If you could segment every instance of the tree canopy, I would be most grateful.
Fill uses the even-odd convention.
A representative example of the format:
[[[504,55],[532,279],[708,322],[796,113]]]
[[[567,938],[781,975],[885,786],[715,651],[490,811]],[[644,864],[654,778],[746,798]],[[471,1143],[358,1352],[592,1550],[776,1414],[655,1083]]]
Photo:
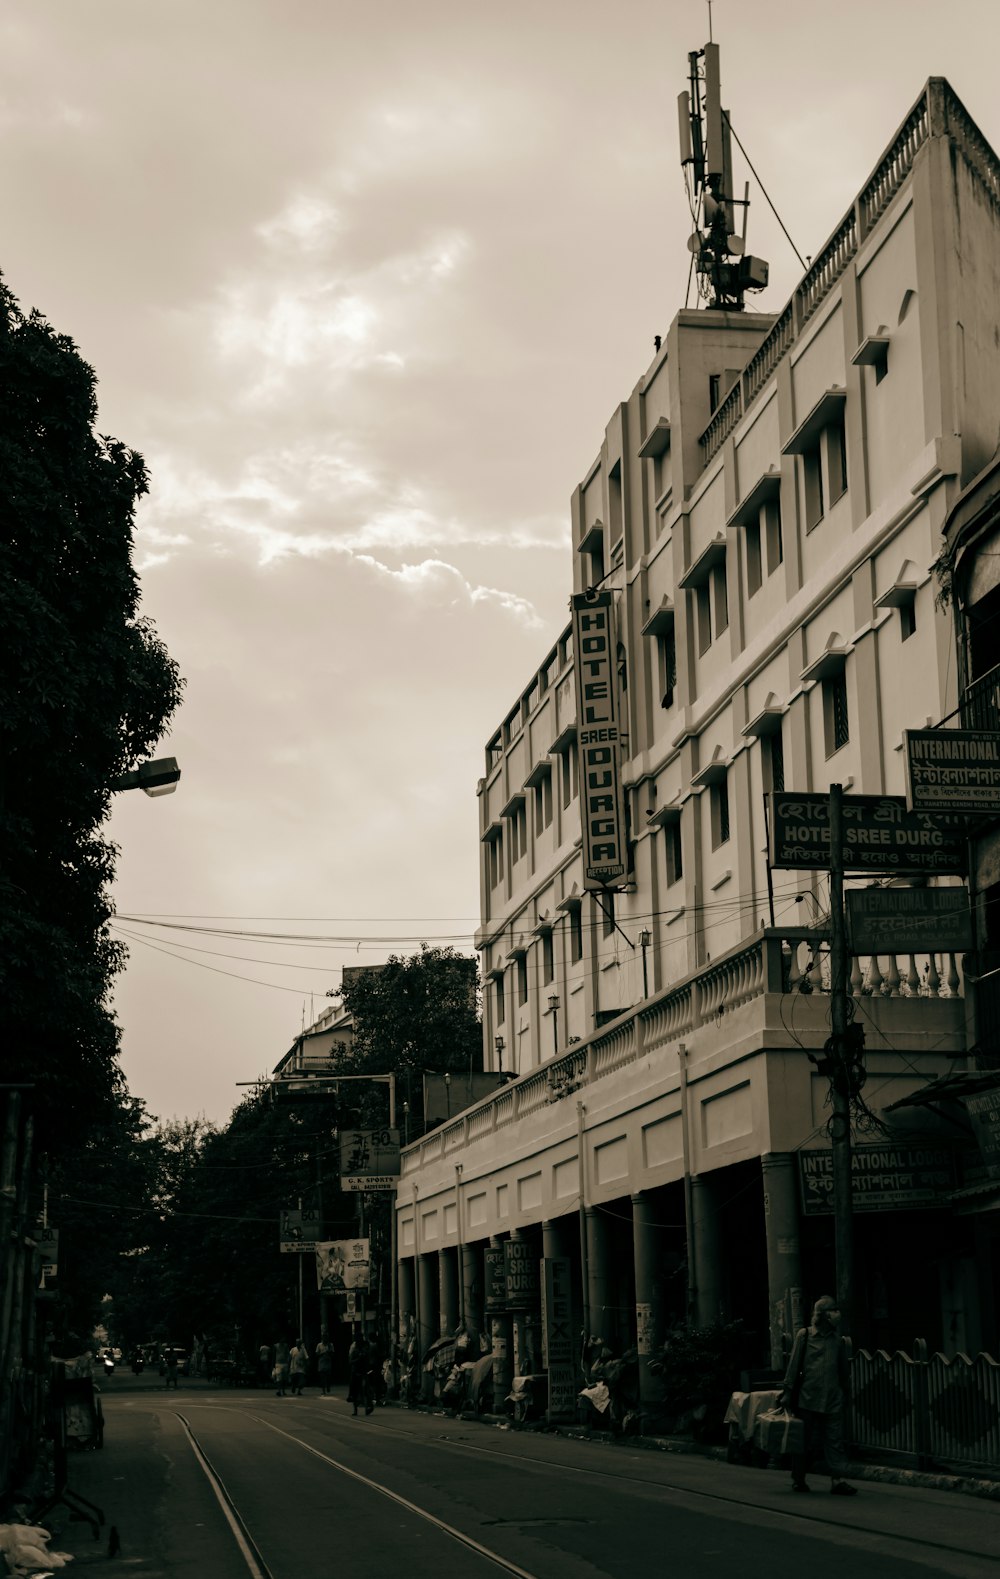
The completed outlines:
[[[38,1148],[86,1146],[91,1126],[114,1125],[126,1091],[116,1059],[120,1037],[108,1004],[111,985],[125,955],[108,930],[115,850],[101,835],[114,779],[148,756],[178,705],[183,681],[151,624],[139,614],[139,586],[132,559],[135,504],[148,487],[143,459],[117,440],[96,433],[95,375],[67,336],[57,333],[36,310],[26,316],[0,278],[0,623],[6,635],[0,650],[0,1034],[6,1080],[32,1080]]]

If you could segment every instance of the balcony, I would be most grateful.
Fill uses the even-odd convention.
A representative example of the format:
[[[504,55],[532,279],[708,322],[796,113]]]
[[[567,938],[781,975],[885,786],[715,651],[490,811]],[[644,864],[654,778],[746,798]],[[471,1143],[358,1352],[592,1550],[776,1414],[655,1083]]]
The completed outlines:
[[[829,1034],[829,953],[822,928],[764,928],[751,939],[634,1008],[623,1010],[615,1019],[539,1067],[525,1073],[403,1151],[403,1177],[445,1162],[470,1147],[499,1143],[497,1132],[546,1112],[545,1129],[553,1132],[561,1119],[571,1122],[573,1105],[562,1100],[611,1076],[625,1077],[626,1069],[654,1058],[664,1073],[676,1064],[678,1043],[705,1043],[718,1055],[728,1044],[734,1051],[751,1037],[763,1045],[820,1049]],[[848,989],[864,1022],[870,1050],[900,1048],[923,1040],[931,1050],[949,1045],[948,1057],[959,1055],[964,1047],[964,984],[955,954],[855,956],[851,961]]]
[[[988,731],[1000,731],[1000,664],[967,685],[961,700],[961,721],[963,729]]]

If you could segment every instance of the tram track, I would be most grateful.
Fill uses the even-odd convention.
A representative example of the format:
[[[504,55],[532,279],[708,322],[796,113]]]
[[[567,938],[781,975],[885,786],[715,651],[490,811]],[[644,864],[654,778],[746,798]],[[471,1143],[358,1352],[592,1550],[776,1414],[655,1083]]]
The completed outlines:
[[[901,1556],[904,1550],[933,1551],[955,1559],[984,1564],[983,1572],[1000,1574],[1000,1557],[989,1556],[974,1547],[876,1527],[855,1519],[825,1516],[816,1509],[779,1508],[725,1491],[710,1491],[655,1477],[606,1468],[544,1460],[512,1445],[503,1449],[448,1436],[427,1439],[374,1418],[366,1422],[363,1435],[369,1439],[374,1435],[390,1437],[399,1442],[453,1454],[473,1455],[523,1467],[527,1471],[542,1467],[548,1472],[637,1488],[734,1510],[772,1517],[794,1530],[820,1529],[850,1534],[863,1540],[896,1544]],[[372,1477],[366,1475],[261,1414],[250,1414],[251,1419],[340,1473],[393,1502],[517,1579],[541,1579],[537,1576]],[[327,1411],[321,1418],[329,1423],[339,1418]],[[196,1440],[183,1416],[178,1415],[196,1445]],[[259,1579],[272,1579],[265,1567]],[[246,1418],[245,1410],[233,1410]]]

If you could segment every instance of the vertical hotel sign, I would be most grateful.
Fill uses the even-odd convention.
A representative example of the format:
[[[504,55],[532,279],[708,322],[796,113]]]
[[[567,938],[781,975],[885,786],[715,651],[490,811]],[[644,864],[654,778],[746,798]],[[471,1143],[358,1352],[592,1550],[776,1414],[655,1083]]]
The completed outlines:
[[[599,889],[617,883],[626,873],[625,827],[622,798],[611,592],[573,595],[571,606],[577,699],[581,810],[583,830],[584,888]]]

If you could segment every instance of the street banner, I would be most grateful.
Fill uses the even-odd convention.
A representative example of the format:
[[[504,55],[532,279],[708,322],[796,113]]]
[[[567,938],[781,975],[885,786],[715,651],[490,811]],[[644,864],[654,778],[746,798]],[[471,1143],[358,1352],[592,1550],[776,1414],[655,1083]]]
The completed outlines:
[[[912,887],[851,889],[846,894],[849,949],[855,954],[908,954],[969,951],[972,947],[971,912],[967,888],[954,886],[945,888],[922,888]]]
[[[612,593],[575,594],[571,601],[577,709],[580,793],[583,834],[583,888],[597,890],[620,885],[626,874],[626,837],[620,771],[620,743],[617,716],[617,669],[613,625]]]
[[[955,1184],[954,1151],[944,1146],[887,1143],[882,1145],[855,1146],[852,1150],[852,1207],[855,1212],[924,1209],[944,1203]],[[833,1168],[832,1149],[799,1151],[799,1167],[802,1208],[805,1216],[833,1213]]]
[[[536,1248],[527,1240],[505,1240],[503,1248],[506,1301],[506,1308],[511,1311],[529,1310],[536,1309],[540,1302],[539,1258]]]
[[[339,1134],[341,1190],[357,1192],[394,1191],[397,1187],[400,1170],[400,1144],[399,1131],[385,1126],[379,1128],[343,1130]]]
[[[564,1256],[544,1260],[544,1279],[542,1283],[542,1328],[543,1356],[548,1378],[547,1416],[550,1421],[576,1418],[579,1387],[572,1315],[570,1260]]]
[[[347,1290],[368,1292],[370,1279],[370,1242],[368,1238],[350,1240],[322,1241],[316,1245],[317,1286],[320,1293],[341,1293]]]
[[[842,796],[844,836],[842,853],[844,869],[849,872],[963,874],[967,863],[965,819],[945,814],[906,810],[905,796]],[[829,868],[830,858],[829,794],[807,792],[773,792],[769,795],[770,863],[773,868],[796,869]]]
[[[322,1232],[322,1224],[315,1209],[294,1209],[288,1208],[281,1211],[279,1219],[279,1248],[282,1253],[312,1253],[315,1249]]]
[[[907,806],[915,810],[935,810],[989,817],[1000,816],[1000,733],[947,729],[904,730],[904,746],[907,783]]]

